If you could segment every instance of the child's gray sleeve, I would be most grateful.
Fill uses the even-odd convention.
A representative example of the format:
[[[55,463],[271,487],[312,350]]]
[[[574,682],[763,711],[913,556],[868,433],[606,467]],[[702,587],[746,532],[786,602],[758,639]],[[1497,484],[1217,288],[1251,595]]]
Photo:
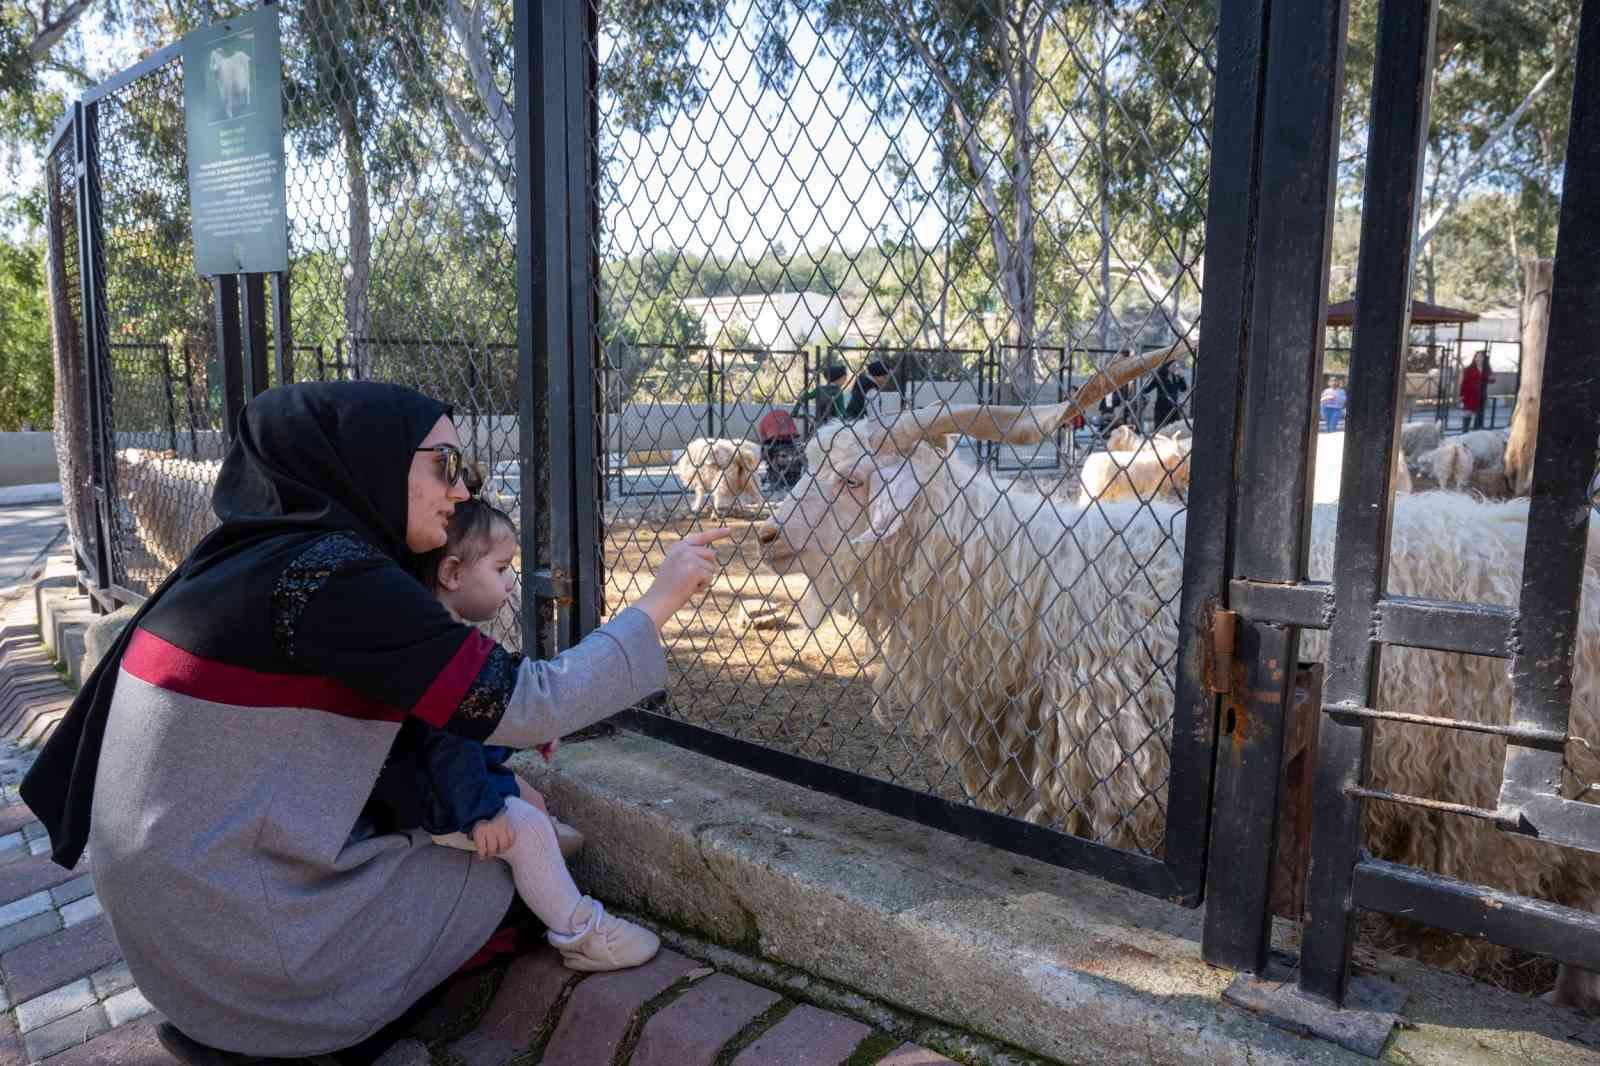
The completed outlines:
[[[496,727],[483,742],[523,749],[554,740],[623,710],[666,687],[667,676],[665,656],[653,622],[643,612],[631,607],[551,661],[523,660],[518,668],[515,686]]]

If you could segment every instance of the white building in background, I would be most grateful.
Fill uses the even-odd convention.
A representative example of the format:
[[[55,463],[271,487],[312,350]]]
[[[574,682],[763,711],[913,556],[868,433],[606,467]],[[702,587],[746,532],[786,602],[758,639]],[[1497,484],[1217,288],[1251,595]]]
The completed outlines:
[[[700,319],[708,344],[730,336],[744,336],[748,346],[763,348],[795,348],[824,341],[829,334],[839,336],[845,321],[844,306],[836,294],[806,291],[683,299],[684,310]]]

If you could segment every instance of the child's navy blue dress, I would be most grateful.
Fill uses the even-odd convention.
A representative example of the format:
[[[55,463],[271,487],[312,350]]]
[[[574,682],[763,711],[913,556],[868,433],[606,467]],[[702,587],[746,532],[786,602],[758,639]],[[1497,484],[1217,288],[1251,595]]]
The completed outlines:
[[[507,798],[520,794],[515,774],[504,765],[514,749],[484,745],[431,727],[410,716],[403,723],[365,809],[378,832],[392,832],[419,827],[434,835],[469,833],[477,822],[495,817],[501,812]]]

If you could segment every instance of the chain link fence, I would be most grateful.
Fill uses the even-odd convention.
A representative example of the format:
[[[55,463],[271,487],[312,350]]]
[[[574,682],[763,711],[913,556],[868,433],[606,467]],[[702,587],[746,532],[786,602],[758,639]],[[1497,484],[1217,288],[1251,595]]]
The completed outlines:
[[[668,715],[774,751],[1160,859],[1168,788],[1191,368],[1144,374],[1026,441],[971,430],[886,448],[882,429],[906,410],[1067,401],[1108,361],[1193,338],[1198,313],[1215,11],[1201,0],[1008,10],[829,8],[760,0],[723,6],[594,8],[591,124],[597,436],[604,599],[612,609],[639,596],[671,542],[723,520],[737,529],[716,587],[665,634],[674,669]],[[410,13],[373,1],[290,0],[281,6],[290,271],[273,282],[274,310],[257,340],[274,350],[267,380],[396,380],[451,404],[493,499],[523,523],[518,572],[551,571],[548,429],[541,421],[525,455],[517,346],[515,114],[510,3],[451,4]],[[110,584],[132,599],[149,593],[213,524],[208,500],[225,449],[229,382],[217,360],[219,289],[195,277],[188,223],[181,61],[169,50],[86,103],[86,135],[96,138],[103,440],[99,453]],[[844,455],[873,464],[881,485],[893,467],[920,472],[894,489],[895,515],[855,507]],[[525,643],[519,614],[508,606],[490,629],[514,647]],[[875,535],[886,521],[909,537],[898,545]]]
[[[903,413],[984,404],[1060,404],[1121,353],[1153,351],[1194,337],[1204,225],[1216,6],[1181,0],[1075,5],[806,4],[755,0],[683,9],[601,5],[596,38],[597,282],[604,397],[606,599],[612,609],[639,596],[667,549],[693,531],[727,524],[735,531],[711,591],[667,625],[673,686],[658,716],[759,748],[750,761],[791,757],[1150,856],[1162,856],[1169,771],[1192,363],[1136,378],[1079,414],[1010,440],[969,426],[923,439],[889,430]]]

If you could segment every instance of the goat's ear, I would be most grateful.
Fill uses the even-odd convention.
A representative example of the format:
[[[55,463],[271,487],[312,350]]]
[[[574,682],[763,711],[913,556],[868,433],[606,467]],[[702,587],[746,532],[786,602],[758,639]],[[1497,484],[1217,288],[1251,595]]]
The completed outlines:
[[[873,493],[867,509],[869,531],[852,539],[852,543],[870,544],[890,541],[903,530],[906,517],[921,487],[912,463],[908,461],[900,463],[885,475]]]

